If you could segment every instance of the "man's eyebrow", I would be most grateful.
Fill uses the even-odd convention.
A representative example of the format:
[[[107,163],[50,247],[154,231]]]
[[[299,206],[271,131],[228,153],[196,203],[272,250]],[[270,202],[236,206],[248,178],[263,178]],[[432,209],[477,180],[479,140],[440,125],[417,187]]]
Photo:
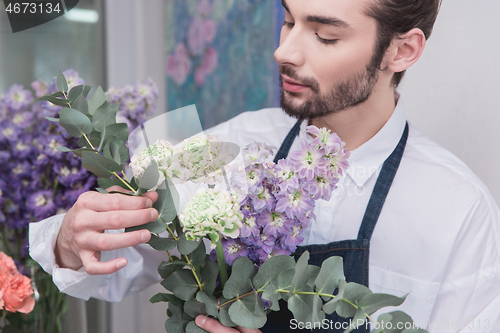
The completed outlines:
[[[334,26],[340,28],[346,28],[350,29],[351,27],[346,22],[339,19],[333,17],[313,16],[307,16],[306,19],[307,22],[311,22],[318,23],[326,25]]]
[[[285,0],[281,0],[282,5],[288,13],[290,13],[289,8]]]

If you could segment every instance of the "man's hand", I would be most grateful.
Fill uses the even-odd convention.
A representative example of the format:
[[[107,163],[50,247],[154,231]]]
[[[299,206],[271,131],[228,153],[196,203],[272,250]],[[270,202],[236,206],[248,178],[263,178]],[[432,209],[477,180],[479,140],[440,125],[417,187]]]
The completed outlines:
[[[88,274],[111,274],[127,265],[127,259],[119,258],[106,262],[100,262],[101,251],[108,251],[137,245],[149,241],[151,237],[149,230],[141,230],[125,233],[104,233],[105,230],[116,230],[140,225],[154,221],[158,218],[158,212],[151,206],[158,198],[157,192],[147,192],[141,197],[136,197],[119,194],[104,194],[90,191],[82,194],[72,208],[67,212],[58,235],[55,250],[56,261],[59,266],[76,270],[83,266]],[[121,187],[113,186],[107,191],[124,191]]]
[[[240,333],[238,332],[245,333],[260,333],[261,331],[257,329],[249,329],[239,326],[237,326],[234,328],[224,326],[218,321],[212,318],[206,317],[208,316],[198,315],[195,319],[196,325],[210,333]]]

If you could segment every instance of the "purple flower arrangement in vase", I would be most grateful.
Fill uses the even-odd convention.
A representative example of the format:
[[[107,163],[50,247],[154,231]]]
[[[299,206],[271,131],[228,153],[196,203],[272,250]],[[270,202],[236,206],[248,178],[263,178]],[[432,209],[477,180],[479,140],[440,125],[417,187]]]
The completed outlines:
[[[202,332],[193,319],[200,314],[213,316],[226,326],[241,326],[253,329],[264,327],[270,312],[279,310],[278,301],[284,300],[297,321],[321,325],[326,316],[335,312],[342,317],[354,317],[355,328],[373,322],[377,333],[381,322],[413,323],[410,317],[399,311],[379,316],[379,323],[370,318],[373,313],[386,306],[399,306],[406,298],[374,293],[364,286],[345,280],[342,257],[330,257],[319,267],[309,267],[309,252],[304,252],[297,261],[290,255],[302,241],[301,233],[314,217],[313,211],[316,200],[328,200],[348,165],[348,153],[344,144],[336,134],[311,126],[307,127],[308,139],[301,139],[300,149],[274,164],[268,162],[275,148],[262,143],[254,143],[242,148],[212,136],[197,135],[176,146],[161,140],[128,159],[128,126],[117,122],[118,108],[111,105],[98,91],[86,102],[86,87],[69,89],[64,73],[59,73],[56,82],[57,92],[40,98],[62,107],[58,118],[48,116],[52,122],[58,123],[72,136],[79,139],[79,149],[64,147],[56,148],[81,157],[82,166],[98,177],[99,192],[138,196],[147,191],[157,191],[158,199],[153,206],[159,213],[157,221],[124,230],[148,229],[151,233],[150,246],[167,254],[157,270],[163,280],[160,284],[172,293],[157,293],[150,302],[168,302],[166,329],[169,333]],[[186,182],[198,183],[198,189],[178,215],[179,197],[175,185]],[[124,97],[120,103],[131,109],[142,102]],[[135,176],[129,181],[122,168],[128,164]],[[125,191],[107,191],[113,185],[121,186]],[[209,256],[203,238],[212,249]],[[244,162],[237,163],[240,151]]]
[[[9,314],[11,327],[15,321],[22,331],[29,331],[35,325],[42,326],[51,321],[51,316],[55,316],[54,327],[48,327],[50,332],[60,332],[60,320],[65,299],[52,283],[50,278],[28,255],[28,245],[27,236],[28,224],[67,211],[74,203],[80,194],[97,187],[97,178],[82,167],[81,159],[73,154],[66,154],[55,149],[60,146],[78,147],[78,140],[70,135],[60,126],[45,119],[56,117],[62,108],[44,100],[35,99],[58,91],[55,78],[50,82],[38,80],[31,83],[34,93],[20,85],[13,85],[0,96],[0,235],[1,241],[0,248],[14,258],[20,272],[32,278],[35,294],[38,298],[35,310],[27,316],[12,318],[18,314]],[[118,111],[129,124],[131,128],[144,122],[154,109],[158,93],[156,86],[150,80],[120,89],[109,89],[114,93],[106,96],[102,90],[97,93],[119,106]],[[88,86],[74,69],[64,71],[69,89]],[[124,104],[127,98],[137,101],[135,109]]]

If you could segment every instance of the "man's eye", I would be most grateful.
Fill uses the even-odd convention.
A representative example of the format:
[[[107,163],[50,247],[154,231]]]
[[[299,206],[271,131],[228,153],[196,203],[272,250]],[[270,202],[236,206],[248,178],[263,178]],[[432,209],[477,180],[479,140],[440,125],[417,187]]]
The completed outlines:
[[[325,39],[321,38],[317,33],[316,35],[318,39],[321,43],[329,45],[334,44],[339,40],[337,39]]]
[[[293,22],[289,22],[285,21],[283,22],[283,26],[285,26],[289,28],[293,28],[294,27],[294,23]]]

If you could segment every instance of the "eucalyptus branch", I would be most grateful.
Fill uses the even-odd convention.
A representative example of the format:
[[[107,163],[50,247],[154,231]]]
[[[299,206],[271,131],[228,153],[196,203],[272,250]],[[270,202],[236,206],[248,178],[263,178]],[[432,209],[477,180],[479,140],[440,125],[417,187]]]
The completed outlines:
[[[191,261],[187,255],[184,255],[184,257],[193,274],[195,278],[197,283],[200,290],[203,290],[202,285]],[[168,231],[172,236],[176,242],[177,242],[179,238],[175,235],[171,228],[166,223],[166,227]],[[173,260],[167,250],[167,254],[168,254],[171,261]]]
[[[113,175],[117,177],[117,179],[118,179],[123,183],[136,195],[138,195],[137,191],[130,186],[129,183],[122,179],[116,172],[112,172]]]
[[[86,135],[87,134],[82,133],[83,136],[86,140],[89,145],[92,149],[96,150],[95,147],[94,148],[90,141]]]

